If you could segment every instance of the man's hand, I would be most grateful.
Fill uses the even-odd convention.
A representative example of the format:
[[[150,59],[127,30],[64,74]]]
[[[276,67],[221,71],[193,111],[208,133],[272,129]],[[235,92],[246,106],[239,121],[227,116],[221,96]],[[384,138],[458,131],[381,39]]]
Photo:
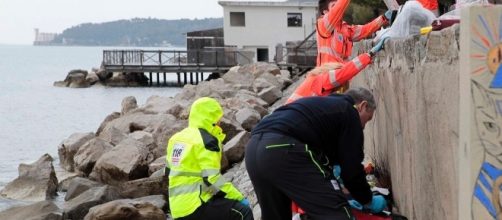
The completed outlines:
[[[245,198],[241,200],[240,203],[245,206],[248,206],[249,208],[250,204],[250,203],[248,199],[246,198]]]

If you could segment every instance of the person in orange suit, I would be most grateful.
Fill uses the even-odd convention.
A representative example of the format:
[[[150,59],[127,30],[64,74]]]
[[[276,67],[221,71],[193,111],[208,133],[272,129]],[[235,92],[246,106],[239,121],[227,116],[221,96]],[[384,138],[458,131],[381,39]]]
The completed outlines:
[[[383,49],[384,42],[389,38],[383,38],[367,53],[361,54],[350,61],[343,64],[338,62],[334,62],[326,63],[319,67],[317,67],[308,73],[305,80],[296,89],[286,102],[288,104],[304,97],[315,96],[326,96],[333,93],[339,89],[368,65],[372,60],[376,53]]]
[[[318,49],[316,66],[320,66],[326,63],[333,62],[343,63],[347,62],[352,53],[353,42],[356,42],[366,38],[373,34],[383,26],[389,24],[392,18],[393,10],[388,10],[385,14],[378,17],[366,24],[362,25],[352,25],[342,20],[345,12],[349,5],[350,0],[319,0],[318,11],[320,16],[317,21],[317,43]],[[348,90],[348,81],[341,84],[338,92],[342,92]]]

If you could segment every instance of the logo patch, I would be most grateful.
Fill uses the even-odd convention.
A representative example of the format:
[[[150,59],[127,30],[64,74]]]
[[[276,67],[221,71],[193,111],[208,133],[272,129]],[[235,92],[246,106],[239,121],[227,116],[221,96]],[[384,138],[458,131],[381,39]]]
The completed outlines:
[[[185,144],[181,143],[175,143],[173,148],[174,148],[171,156],[172,166],[178,166],[181,160],[181,158],[185,149]]]

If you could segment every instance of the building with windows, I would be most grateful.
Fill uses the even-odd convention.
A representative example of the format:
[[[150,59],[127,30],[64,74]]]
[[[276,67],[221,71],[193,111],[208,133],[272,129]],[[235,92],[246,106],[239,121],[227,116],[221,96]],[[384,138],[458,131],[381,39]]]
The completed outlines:
[[[317,7],[317,1],[313,0],[289,0],[291,1],[273,2],[247,1],[218,1],[224,11],[224,42],[226,46],[234,46],[241,50],[250,51],[255,52],[254,61],[273,62],[276,51],[276,45],[280,44],[284,45],[289,41],[302,41],[315,30]]]

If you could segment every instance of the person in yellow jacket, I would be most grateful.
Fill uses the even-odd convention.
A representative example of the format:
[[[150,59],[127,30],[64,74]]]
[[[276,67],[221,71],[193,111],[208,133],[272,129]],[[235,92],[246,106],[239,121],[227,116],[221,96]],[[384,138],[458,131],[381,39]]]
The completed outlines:
[[[222,107],[215,99],[204,97],[198,99],[193,103],[190,111],[188,127],[173,135],[168,142],[166,160],[166,172],[169,178],[169,204],[172,217],[176,220],[206,219],[223,220],[254,220],[253,215],[249,205],[249,201],[228,181],[220,173],[220,163],[222,156],[222,145],[225,135],[218,125],[223,115]]]

